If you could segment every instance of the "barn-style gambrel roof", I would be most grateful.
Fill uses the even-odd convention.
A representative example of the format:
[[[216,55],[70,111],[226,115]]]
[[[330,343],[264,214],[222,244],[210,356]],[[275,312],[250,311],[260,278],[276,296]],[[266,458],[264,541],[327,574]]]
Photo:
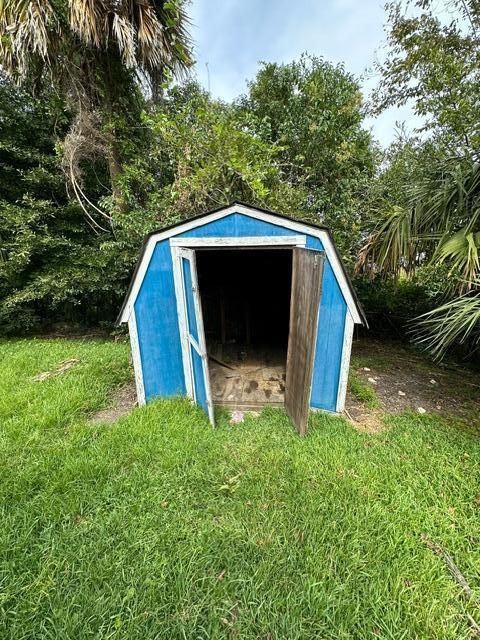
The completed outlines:
[[[311,223],[303,222],[273,211],[235,201],[227,206],[221,207],[207,212],[149,234],[145,237],[133,276],[124,301],[117,319],[117,325],[128,322],[129,317],[149,265],[156,243],[235,213],[241,214],[290,229],[295,232],[316,237],[320,240],[354,322],[368,327],[367,319],[339,255],[336,249],[331,233],[328,227]]]

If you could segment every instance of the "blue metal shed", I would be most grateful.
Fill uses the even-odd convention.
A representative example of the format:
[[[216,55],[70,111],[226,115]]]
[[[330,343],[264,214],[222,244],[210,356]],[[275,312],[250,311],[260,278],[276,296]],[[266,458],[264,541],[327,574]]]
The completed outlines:
[[[206,411],[213,423],[213,406],[216,402],[238,409],[266,404],[284,404],[300,432],[304,433],[309,408],[340,413],[344,406],[354,323],[367,325],[363,311],[356,297],[327,228],[293,220],[277,213],[236,202],[149,235],[145,240],[131,284],[117,322],[128,323],[139,405],[158,397],[189,396]]]

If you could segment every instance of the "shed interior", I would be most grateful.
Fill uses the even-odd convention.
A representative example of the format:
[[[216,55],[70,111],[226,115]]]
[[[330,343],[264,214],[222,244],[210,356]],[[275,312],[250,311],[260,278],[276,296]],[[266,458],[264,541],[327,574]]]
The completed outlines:
[[[241,248],[201,249],[196,251],[197,272],[207,346],[212,397],[215,404],[241,409],[254,409],[269,404],[283,406],[289,329],[290,304],[292,269],[292,250],[283,248]]]

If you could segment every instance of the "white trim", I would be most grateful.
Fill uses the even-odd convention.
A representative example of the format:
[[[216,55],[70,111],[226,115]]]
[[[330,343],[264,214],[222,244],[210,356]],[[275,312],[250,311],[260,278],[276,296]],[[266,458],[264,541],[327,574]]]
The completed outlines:
[[[137,327],[135,314],[135,310],[133,309],[128,320],[129,333],[134,370],[138,405],[145,405],[146,402],[145,397],[143,374]]]
[[[348,309],[346,313],[344,332],[342,352],[341,366],[337,396],[336,407],[336,412],[340,413],[344,410],[346,395],[348,380],[350,360],[354,327],[354,321]]]
[[[190,334],[188,334],[188,339],[196,351],[200,354],[202,353],[202,350],[200,345],[194,337]],[[195,311],[197,311],[196,304],[195,306]]]
[[[196,403],[195,387],[192,358],[190,350],[192,346],[202,359],[202,364],[207,402],[207,409],[210,422],[214,425],[214,414],[208,367],[207,351],[204,330],[196,267],[195,251],[191,249],[177,246],[172,246],[172,254],[175,291],[177,302],[177,312],[181,336],[182,357],[185,382],[188,396]],[[199,342],[190,334],[188,327],[188,319],[186,297],[182,264],[182,258],[190,261],[194,303],[197,326],[197,331]]]
[[[139,292],[145,276],[157,242],[154,238],[157,236],[152,236],[149,240],[146,247],[134,281],[126,303],[119,321],[120,324],[127,322],[132,310]]]
[[[236,204],[198,219],[188,221],[173,228],[150,236],[129,295],[120,319],[120,323],[127,322],[149,265],[156,243],[162,240],[176,236],[190,230],[235,213],[243,214],[252,218],[287,228],[302,234],[305,234],[319,238],[323,245],[328,260],[335,275],[350,312],[355,323],[362,323],[357,307],[341,265],[335,251],[330,237],[327,231],[304,224],[286,219],[281,216],[264,212],[240,204]],[[181,240],[191,240],[185,238]]]
[[[191,369],[191,359],[189,351],[189,345],[186,315],[185,298],[181,260],[181,249],[177,247],[171,247],[174,282],[177,307],[177,315],[179,328],[182,353],[182,360],[187,396],[194,401],[193,375]]]
[[[318,413],[322,413],[327,415],[330,416],[341,416],[342,414],[336,411],[333,411],[325,409],[318,407],[310,407],[310,412]]]
[[[173,247],[183,247],[196,248],[222,246],[290,246],[305,247],[306,243],[306,235],[300,235],[298,236],[264,236],[222,237],[172,237],[169,244]]]
[[[212,425],[214,425],[214,415],[213,402],[211,392],[208,364],[208,359],[206,341],[203,320],[203,315],[197,275],[196,260],[195,250],[188,250],[191,255],[192,285],[198,336],[199,342],[198,346],[192,335],[189,335],[190,341],[199,355],[201,356],[207,405],[207,410],[209,419]]]

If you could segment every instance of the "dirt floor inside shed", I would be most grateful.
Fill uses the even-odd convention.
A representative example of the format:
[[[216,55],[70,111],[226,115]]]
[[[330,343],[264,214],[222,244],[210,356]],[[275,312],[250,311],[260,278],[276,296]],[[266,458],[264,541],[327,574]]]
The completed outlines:
[[[467,424],[480,429],[480,377],[478,373],[450,363],[440,365],[434,364],[416,351],[402,344],[371,340],[355,340],[353,344],[351,367],[351,377],[356,377],[376,401],[367,403],[361,395],[353,393],[357,385],[350,384],[347,394],[346,407],[346,416],[359,430],[375,432],[384,429],[384,414],[396,414],[408,411],[421,413],[425,412],[456,416]],[[215,401],[227,406],[231,403],[233,411],[238,400],[250,404],[251,410],[257,410],[265,403],[281,406],[283,401],[284,383],[284,365],[280,354],[277,359],[273,356],[268,363],[251,357],[239,362],[232,362],[233,370],[226,369],[216,362],[210,362],[212,391]],[[92,417],[95,422],[112,422],[128,414],[135,405],[136,399],[133,377],[131,383],[118,389],[108,406]]]
[[[240,351],[233,349],[224,349],[222,354],[223,360],[211,358],[209,365],[213,404],[236,410],[259,410],[267,403],[271,406],[283,407],[285,394],[286,364],[286,353],[284,349],[268,347],[264,349],[258,348]]]

